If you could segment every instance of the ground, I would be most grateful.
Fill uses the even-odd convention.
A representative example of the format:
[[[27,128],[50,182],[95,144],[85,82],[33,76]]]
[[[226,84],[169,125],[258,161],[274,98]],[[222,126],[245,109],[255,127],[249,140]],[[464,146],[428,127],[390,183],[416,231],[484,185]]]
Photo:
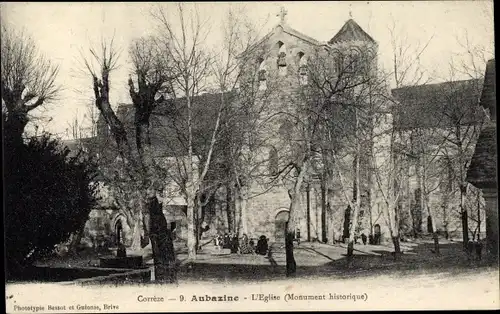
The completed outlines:
[[[177,284],[165,286],[157,282],[150,282],[150,271],[138,270],[142,275],[124,278],[123,274],[96,274],[97,270],[104,271],[114,271],[95,267],[98,262],[98,255],[93,252],[81,252],[78,257],[52,258],[39,262],[38,266],[50,266],[55,273],[65,268],[58,276],[48,278],[53,282],[70,281],[59,285],[51,285],[49,290],[54,300],[58,300],[60,294],[66,294],[69,285],[76,290],[65,299],[66,304],[77,304],[83,300],[105,300],[129,311],[157,311],[164,308],[194,311],[225,311],[239,309],[259,311],[273,309],[298,311],[313,308],[318,310],[387,309],[499,309],[499,266],[483,257],[481,260],[469,258],[462,250],[462,243],[441,240],[439,256],[432,252],[433,244],[431,240],[422,240],[402,243],[403,254],[396,261],[391,253],[394,249],[390,246],[355,245],[355,255],[352,263],[348,268],[345,244],[302,243],[293,250],[298,265],[296,277],[285,277],[285,257],[283,244],[271,243],[271,254],[267,256],[230,254],[226,251],[219,251],[208,240],[191,268],[187,262],[185,242],[176,242],[179,270]],[[226,302],[198,302],[192,298],[208,295],[228,295],[237,296],[242,299],[233,305]],[[286,297],[292,295],[298,297],[306,295],[321,296],[327,299],[312,304],[308,301],[284,301]],[[20,282],[11,282],[6,286],[12,299],[24,293],[25,286]],[[165,303],[146,304],[138,301],[138,296],[155,296],[165,298]],[[145,262],[151,266],[150,254],[146,251]],[[77,274],[91,279],[75,280]],[[44,289],[42,285],[35,285],[33,289],[37,291]],[[87,285],[99,286],[98,290],[88,289]],[[273,301],[271,297],[281,297],[280,301]],[[348,298],[356,295],[357,300]],[[367,300],[359,300],[362,295]],[[98,297],[92,293],[98,291]]]
[[[303,242],[293,250],[297,265],[297,277],[306,279],[323,278],[349,278],[373,276],[387,274],[394,276],[403,276],[423,274],[439,274],[449,276],[493,271],[498,271],[498,267],[483,257],[481,260],[469,257],[463,252],[461,242],[440,241],[440,255],[433,253],[433,244],[431,240],[422,239],[416,242],[404,242],[401,246],[403,253],[398,259],[394,259],[392,246],[355,245],[355,254],[351,264],[347,263],[345,244],[327,245],[329,244]],[[271,244],[269,256],[229,254],[226,250],[220,251],[215,248],[211,242],[206,242],[192,267],[188,267],[187,260],[187,250],[183,242],[176,242],[177,256],[180,265],[178,277],[179,282],[196,282],[200,281],[233,283],[250,281],[255,282],[275,281],[285,278],[285,253],[283,244],[277,243]],[[65,267],[75,268],[82,267],[93,267],[98,265],[98,255],[92,252],[81,252],[78,257],[52,258],[39,262],[38,266]],[[150,252],[142,252],[145,256],[145,264],[152,265]],[[128,252],[129,255],[137,252]]]

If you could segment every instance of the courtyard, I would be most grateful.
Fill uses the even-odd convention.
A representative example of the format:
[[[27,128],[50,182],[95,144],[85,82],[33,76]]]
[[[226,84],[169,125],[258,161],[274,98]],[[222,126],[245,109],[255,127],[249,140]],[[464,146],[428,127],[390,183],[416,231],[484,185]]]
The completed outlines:
[[[413,242],[402,242],[401,248],[404,254],[395,259],[392,253],[394,248],[390,245],[355,245],[354,257],[351,263],[347,263],[346,244],[338,243],[333,245],[316,242],[303,242],[295,247],[294,254],[297,265],[297,278],[308,280],[320,279],[345,279],[374,277],[386,275],[396,278],[404,278],[409,276],[428,275],[451,278],[498,271],[498,267],[486,257],[469,256],[463,251],[461,242],[440,239],[440,254],[434,254],[432,239],[420,239]],[[188,263],[185,242],[177,241],[176,246],[178,265],[178,284],[201,283],[230,283],[265,282],[285,280],[285,251],[283,243],[271,243],[269,254],[265,256],[253,254],[231,254],[227,249],[221,250],[214,246],[212,241],[205,242],[192,265]],[[112,256],[113,252],[103,253],[87,250],[72,256],[63,257],[55,256],[38,262],[36,266],[42,269],[81,269],[90,274],[83,275],[85,284],[102,283],[92,278],[105,275],[96,273],[99,270],[117,274],[124,273],[124,269],[115,269],[99,268],[99,257]],[[150,250],[146,247],[142,252],[127,251],[127,256],[143,255],[144,269],[152,269],[153,262]],[[58,281],[71,282],[75,277],[67,278],[60,276],[51,276],[49,281]],[[118,276],[114,283],[135,283],[138,279],[126,279],[121,282]],[[145,280],[148,284],[154,281]]]

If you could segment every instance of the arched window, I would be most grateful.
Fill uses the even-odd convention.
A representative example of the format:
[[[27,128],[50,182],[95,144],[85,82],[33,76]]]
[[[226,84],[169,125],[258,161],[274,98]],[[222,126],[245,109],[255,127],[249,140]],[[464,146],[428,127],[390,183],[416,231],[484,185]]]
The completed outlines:
[[[283,42],[279,41],[277,44],[278,50],[278,56],[277,60],[278,72],[280,76],[282,76],[286,75],[287,71],[286,49],[286,45]]]
[[[308,81],[307,68],[307,58],[303,52],[299,52],[298,55],[298,62],[299,80],[299,84],[302,85],[307,85]]]
[[[259,90],[266,90],[267,88],[267,69],[265,61],[263,58],[259,58],[258,63],[259,65],[258,72]]]
[[[346,72],[351,73],[358,72],[362,71],[362,54],[358,49],[352,48],[351,48],[349,52],[346,53],[344,60],[344,67]]]
[[[344,54],[340,51],[337,49],[333,49],[330,53],[331,58],[332,58],[334,69],[337,74],[339,74],[343,72],[344,56]]]

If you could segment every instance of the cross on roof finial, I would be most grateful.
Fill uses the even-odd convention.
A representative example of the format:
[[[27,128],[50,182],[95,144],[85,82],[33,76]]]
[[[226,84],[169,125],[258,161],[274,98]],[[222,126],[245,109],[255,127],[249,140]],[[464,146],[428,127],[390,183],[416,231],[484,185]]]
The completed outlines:
[[[280,22],[281,24],[285,23],[285,17],[287,14],[287,13],[286,9],[282,6],[281,5],[280,12],[280,13],[276,15],[280,17]]]
[[[349,18],[353,19],[352,18],[352,7],[351,6],[353,5],[349,4]]]

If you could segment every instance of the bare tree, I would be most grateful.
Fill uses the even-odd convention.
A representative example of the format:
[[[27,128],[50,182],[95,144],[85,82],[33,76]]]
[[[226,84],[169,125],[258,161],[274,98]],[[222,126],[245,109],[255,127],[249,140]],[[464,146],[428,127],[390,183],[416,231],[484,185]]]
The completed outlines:
[[[466,191],[465,173],[472,153],[471,149],[478,134],[480,126],[480,119],[477,108],[478,88],[479,83],[476,79],[466,81],[454,81],[437,84],[405,87],[393,90],[393,95],[404,103],[404,107],[398,107],[400,133],[402,137],[408,139],[407,155],[415,161],[419,202],[422,212],[426,212],[428,217],[428,231],[433,234],[435,245],[435,252],[439,253],[438,231],[436,227],[436,210],[430,203],[430,197],[443,183],[443,178],[449,179],[450,170],[457,171],[461,193],[461,203],[463,203]],[[465,243],[468,232],[466,212],[462,205],[462,223]],[[425,115],[425,119],[415,119],[410,124],[407,120],[416,109]],[[465,155],[465,148],[469,155]],[[445,195],[446,199],[451,195]],[[420,220],[414,217],[414,221]]]
[[[324,129],[318,142],[323,158],[323,169],[330,173],[328,182],[333,183],[332,173],[336,173],[345,201],[349,204],[348,211],[345,216],[348,242],[347,250],[348,260],[352,260],[359,216],[362,208],[362,198],[368,197],[370,186],[368,157],[371,153],[371,146],[373,142],[373,125],[372,121],[374,96],[384,92],[384,78],[380,76],[376,66],[376,51],[369,45],[351,48],[350,52],[340,49],[331,49],[328,56],[320,59],[319,64],[313,61],[314,68],[310,70],[311,76],[311,83],[324,104],[322,115]],[[345,161],[352,166],[344,166]],[[348,177],[353,178],[349,183]],[[346,139],[341,142],[339,138]]]
[[[267,90],[259,93],[257,85],[256,75],[258,70],[255,56],[261,52],[255,45],[259,36],[258,28],[247,18],[244,6],[237,9],[229,7],[222,25],[223,43],[213,53],[215,57],[212,69],[214,76],[215,87],[221,92],[231,91],[232,96],[230,104],[225,97],[220,98],[224,108],[223,129],[221,129],[221,140],[225,148],[225,160],[227,172],[226,189],[227,198],[226,203],[229,230],[238,234],[242,229],[243,233],[248,233],[247,219],[247,204],[249,199],[262,193],[250,188],[259,178],[258,170],[264,161],[257,159],[256,153],[263,144],[262,139],[257,135],[262,111],[269,105],[268,99],[271,92]]]
[[[397,149],[398,145],[397,132],[392,126],[384,130],[377,136],[386,137],[382,141],[385,143],[375,148],[372,168],[376,183],[384,205],[382,209],[384,214],[394,248],[394,257],[397,259],[401,252],[400,245],[400,221],[401,213],[399,203],[402,193],[403,180],[401,178],[402,173],[403,175],[400,152]],[[381,158],[376,158],[380,156]]]
[[[132,75],[129,79],[129,92],[134,108],[135,143],[141,165],[147,178],[143,178],[146,186],[154,185],[158,191],[165,189],[160,181],[165,180],[164,176],[157,176],[164,172],[162,167],[156,163],[155,157],[152,151],[150,134],[151,124],[150,126],[151,115],[158,105],[164,103],[165,95],[171,93],[172,89],[171,83],[176,75],[170,64],[169,55],[164,53],[168,51],[168,42],[159,41],[153,37],[141,37],[132,42],[130,49],[130,53],[134,69],[135,85]],[[157,193],[147,194],[148,199],[147,203],[149,216],[149,236],[155,261],[155,276],[173,281],[175,280],[175,265],[176,261],[171,230],[167,228],[167,223],[160,206]]]
[[[80,119],[78,117],[78,110],[76,114],[76,115],[71,121],[67,122],[66,135],[69,136],[71,132],[71,136],[74,140],[78,140],[82,138],[83,138],[83,127],[82,127]]]
[[[170,230],[168,230],[165,218],[161,213],[158,197],[162,192],[164,178],[161,172],[150,149],[151,142],[149,136],[150,128],[149,121],[152,111],[163,101],[162,92],[168,92],[172,73],[168,65],[168,61],[155,41],[149,38],[143,38],[134,41],[130,48],[134,73],[129,80],[129,90],[135,110],[134,115],[135,137],[136,150],[133,149],[126,127],[113,110],[109,96],[110,89],[109,78],[112,71],[116,68],[119,55],[113,44],[113,40],[108,43],[102,41],[100,51],[90,48],[92,59],[84,58],[85,65],[92,77],[95,103],[110,130],[115,142],[122,168],[116,175],[115,181],[122,181],[133,187],[137,193],[138,208],[132,212],[133,218],[127,217],[128,221],[134,221],[134,232],[133,249],[144,245],[141,240],[141,233],[151,241],[155,266],[155,280],[174,282],[176,280],[175,273],[175,254]],[[96,63],[100,71],[94,70]]]
[[[393,81],[396,88],[404,86],[412,86],[422,84],[424,84],[430,80],[428,73],[423,68],[421,64],[421,59],[435,35],[430,36],[423,44],[419,42],[414,43],[410,43],[407,36],[408,32],[404,29],[398,29],[393,18],[391,24],[388,28],[391,40],[392,56],[392,70],[388,73],[392,73]]]
[[[363,114],[366,108],[369,82],[374,79],[372,65],[374,55],[372,50],[362,51],[363,46],[355,51],[348,52],[333,48],[326,51],[319,47],[307,65],[308,83],[303,85],[305,79],[301,78],[302,84],[287,101],[293,102],[293,108],[281,113],[289,118],[290,124],[288,140],[284,140],[280,152],[286,156],[281,163],[280,171],[291,186],[289,190],[290,200],[290,209],[285,238],[287,276],[295,275],[296,265],[293,253],[293,241],[298,220],[298,212],[303,185],[306,180],[310,181],[318,172],[322,172],[330,164],[337,172],[345,199],[353,210],[351,214],[352,222],[349,232],[348,254],[350,261],[353,254],[354,237],[361,204],[361,149],[363,134],[366,130],[366,123]],[[348,187],[341,161],[340,154],[354,156],[354,167],[349,169],[353,172],[353,189]],[[339,142],[338,138],[349,138],[344,142]],[[352,146],[346,145],[347,141],[355,144]],[[352,190],[353,195],[348,194]]]
[[[494,56],[492,41],[490,46],[477,45],[465,30],[463,36],[456,39],[462,50],[449,62],[449,75],[447,79],[456,82],[460,76],[469,80],[456,83],[452,91],[448,91],[445,101],[448,106],[453,105],[456,111],[443,111],[450,123],[450,125],[447,132],[442,135],[448,144],[447,149],[443,152],[450,160],[455,181],[459,184],[460,194],[460,214],[462,222],[463,244],[465,248],[469,239],[468,214],[465,203],[470,185],[465,179],[468,167],[471,160],[475,144],[481,130],[487,114],[477,106],[483,83],[486,64],[488,60]],[[492,18],[490,11],[485,6],[484,11],[486,17]],[[491,29],[485,29],[486,36],[492,36]]]
[[[440,133],[447,145],[443,148],[443,154],[450,162],[450,169],[452,173],[452,180],[458,183],[460,194],[460,214],[462,222],[463,242],[465,247],[469,239],[468,213],[465,203],[470,186],[466,180],[467,170],[470,164],[476,143],[484,121],[484,116],[478,105],[478,102],[482,80],[472,80],[463,82],[456,82],[454,90],[447,91],[444,105],[456,108],[453,111],[443,110],[443,113],[450,123],[445,132]]]
[[[22,140],[22,135],[25,128],[30,119],[29,112],[48,104],[56,99],[60,88],[56,82],[59,69],[60,68],[48,59],[37,49],[35,41],[25,33],[1,25],[1,78],[2,112],[6,109],[5,124],[4,126],[6,138],[16,140]]]
[[[174,11],[178,21],[174,20],[169,14],[167,6],[162,5],[157,7],[153,12],[153,16],[159,24],[163,39],[168,55],[172,62],[172,69],[177,75],[172,83],[174,98],[178,96],[183,97],[186,116],[182,128],[185,132],[187,154],[183,161],[183,172],[185,176],[182,180],[185,186],[183,190],[187,204],[188,236],[187,234],[188,257],[191,261],[196,258],[196,248],[197,237],[195,231],[201,199],[201,189],[202,183],[209,169],[216,140],[220,125],[223,106],[219,106],[214,125],[210,131],[211,135],[210,144],[203,165],[199,165],[194,149],[194,129],[193,125],[194,103],[195,97],[207,89],[207,82],[213,62],[212,58],[203,45],[210,29],[207,21],[200,18],[197,6],[189,6],[186,10],[186,5],[176,3]]]
[[[387,75],[391,77],[396,89],[404,87],[408,87],[427,84],[431,78],[428,72],[421,65],[421,58],[425,53],[432,40],[435,35],[431,35],[423,44],[419,42],[415,43],[409,43],[405,30],[397,28],[394,19],[388,28],[391,37],[392,57],[392,66]],[[422,137],[425,132],[417,126],[416,130],[402,130],[400,126],[394,126],[399,129],[397,137],[402,145],[407,149],[409,145],[416,144],[413,142],[409,144],[405,139],[409,138],[420,143],[426,142]],[[420,221],[421,217],[415,217],[421,214],[422,209],[413,212],[410,207],[409,213],[412,217],[415,236],[420,229]],[[425,207],[425,195],[424,190],[421,185],[425,183],[421,176],[421,167],[419,167],[417,172],[419,173],[418,177],[420,193],[419,197],[421,207]],[[411,148],[407,153],[407,158],[413,158],[422,161],[422,159],[415,155]],[[397,107],[400,105],[397,100],[389,99],[390,102],[397,101],[393,104]],[[401,123],[400,121],[395,123]]]

